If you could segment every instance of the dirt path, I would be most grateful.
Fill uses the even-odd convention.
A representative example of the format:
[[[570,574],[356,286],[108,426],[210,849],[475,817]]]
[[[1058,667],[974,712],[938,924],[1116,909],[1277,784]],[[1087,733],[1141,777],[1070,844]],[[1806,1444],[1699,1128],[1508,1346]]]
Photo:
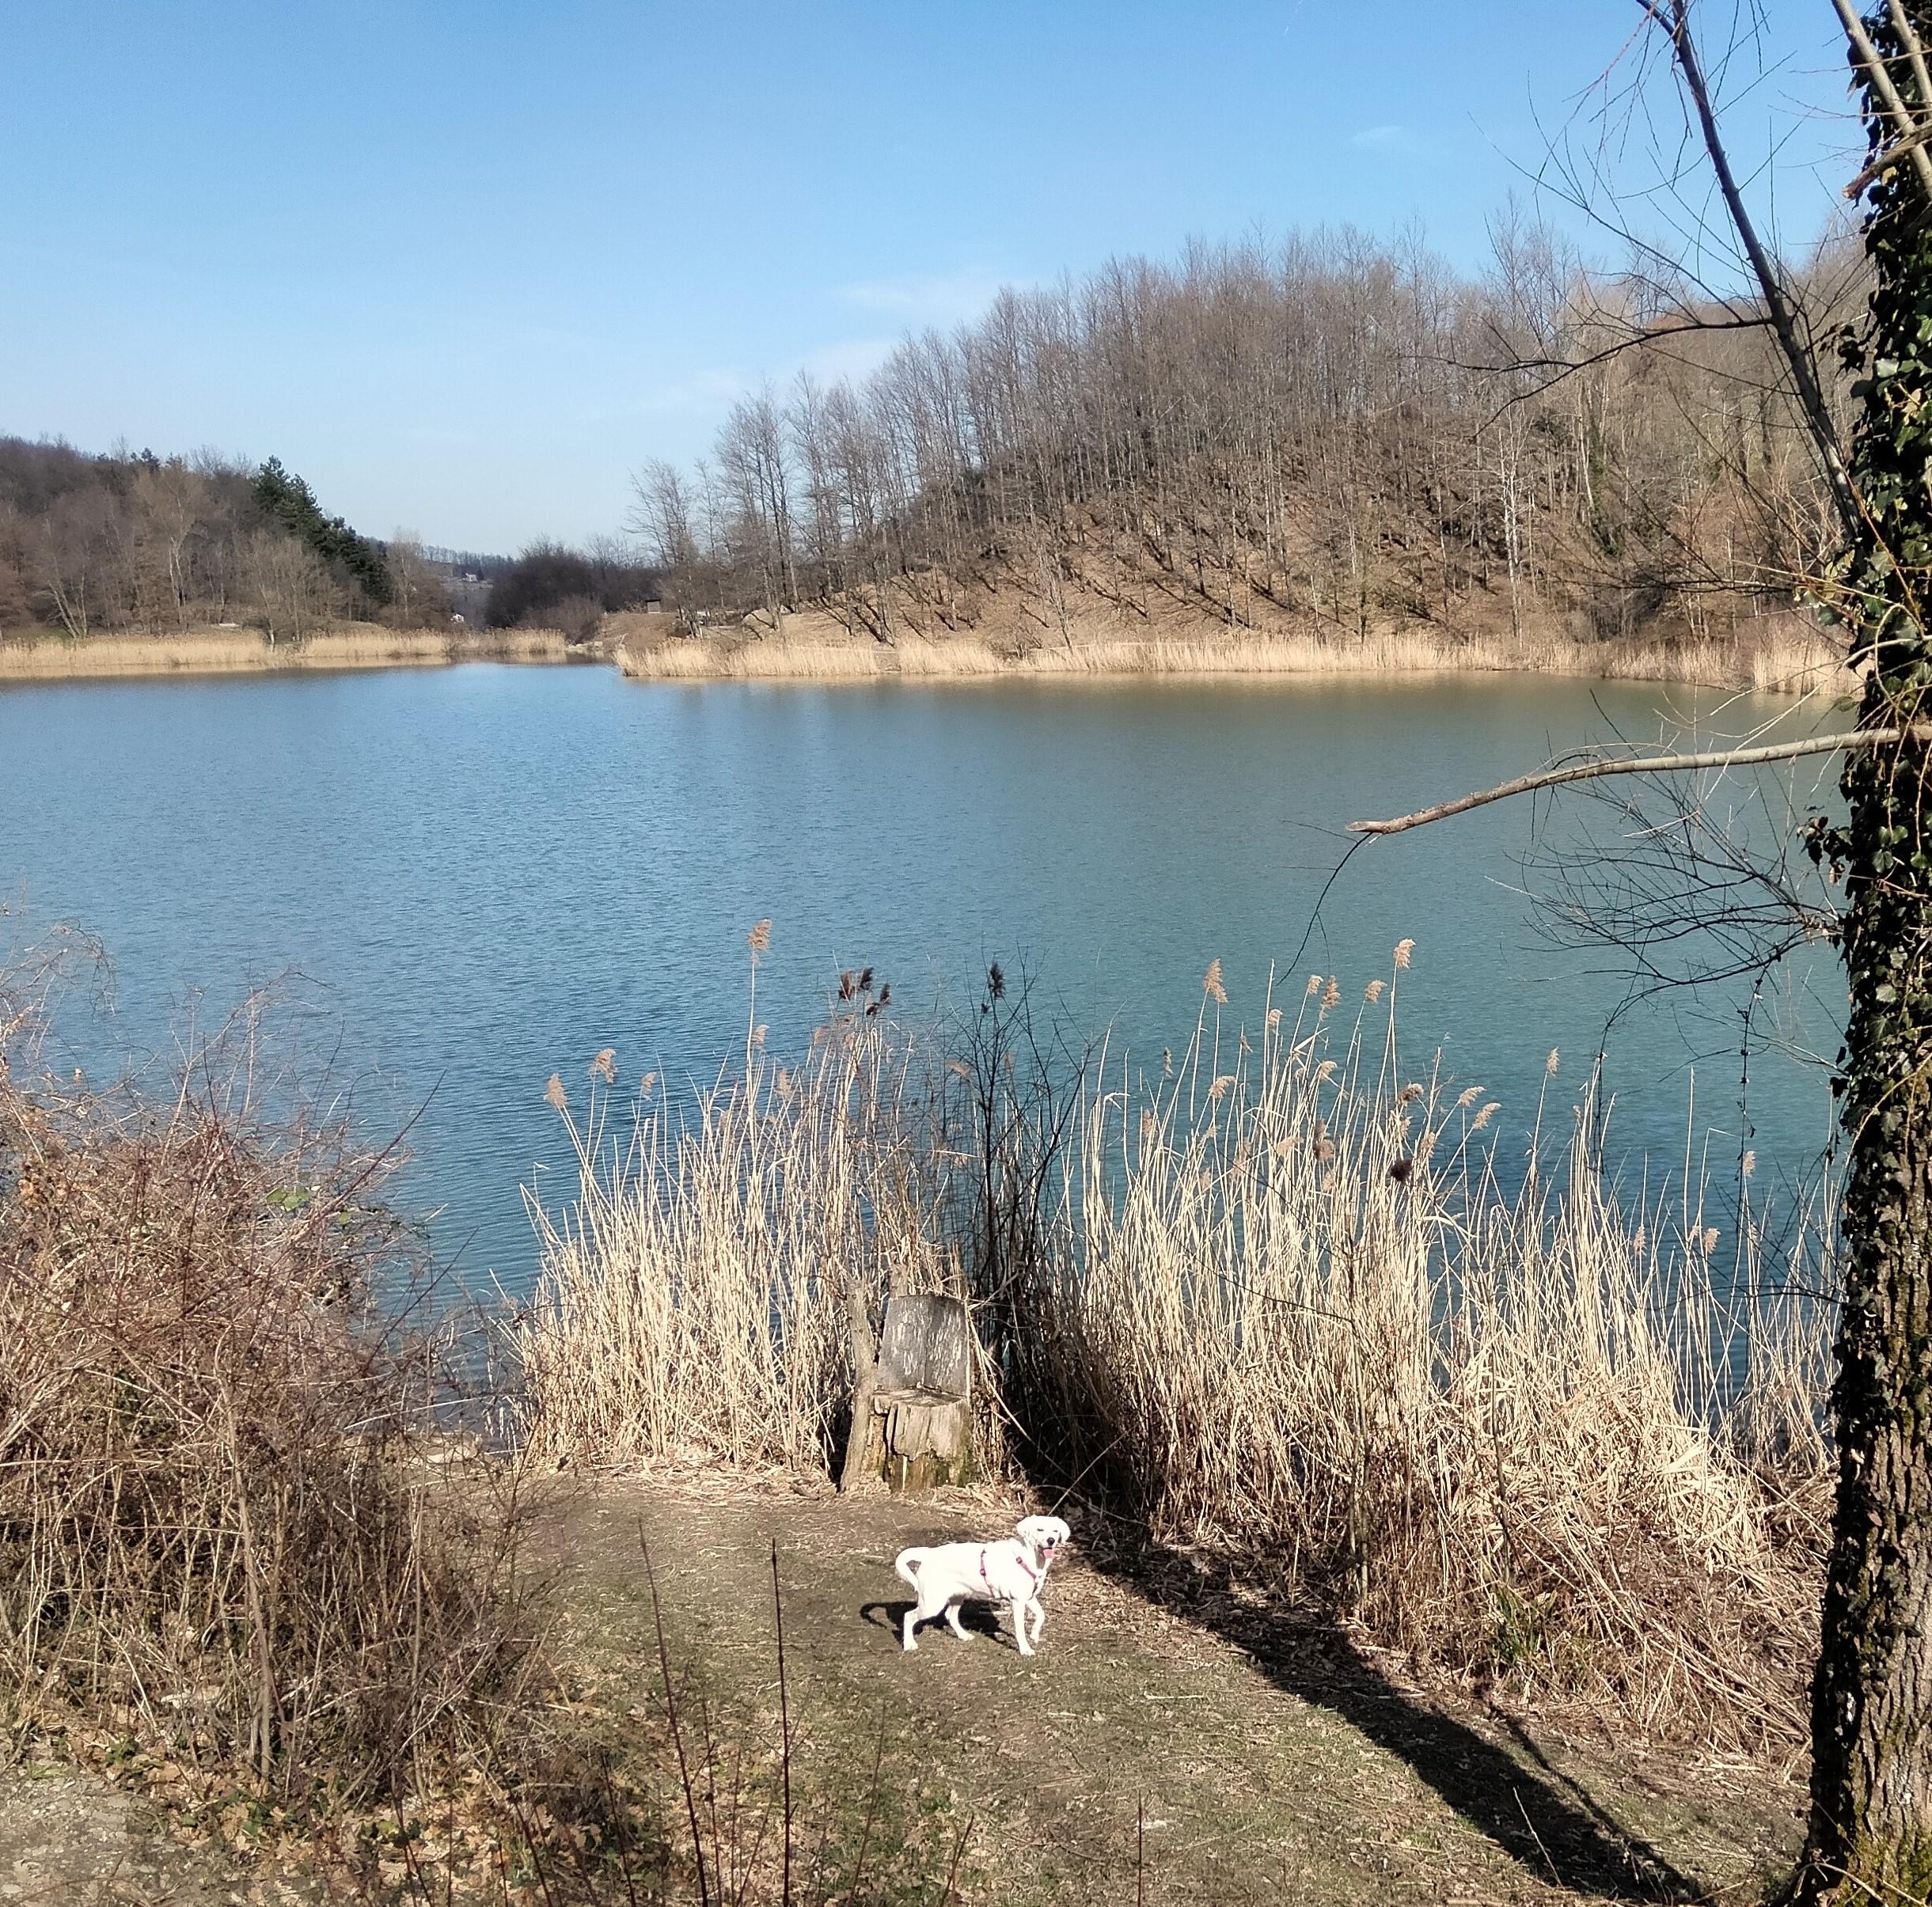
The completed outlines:
[[[1000,1534],[1017,1512],[986,1495],[857,1501],[703,1477],[686,1484],[600,1484],[552,1519],[588,1708],[664,1738],[655,1640],[638,1539],[650,1541],[701,1833],[720,1877],[770,1854],[778,1839],[771,1776],[779,1733],[769,1553],[775,1541],[784,1590],[800,1863],[827,1886],[858,1868],[879,1901],[928,1901],[970,1821],[955,1899],[1029,1902],[1480,1902],[1756,1898],[1796,1844],[1801,1791],[1750,1765],[1563,1740],[1482,1709],[1431,1700],[1334,1632],[1277,1625],[1206,1579],[1145,1586],[1103,1573],[1078,1551],[1054,1575],[1041,1654],[1025,1660],[984,1612],[969,1644],[937,1630],[909,1656],[894,1632],[905,1602],[890,1559],[905,1544]],[[666,1796],[675,1841],[689,1845],[684,1796]]]

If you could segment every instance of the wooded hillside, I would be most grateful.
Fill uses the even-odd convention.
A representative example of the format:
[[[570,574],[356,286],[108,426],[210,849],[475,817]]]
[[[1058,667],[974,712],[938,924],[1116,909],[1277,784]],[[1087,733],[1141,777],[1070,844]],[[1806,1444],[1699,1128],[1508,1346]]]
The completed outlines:
[[[257,468],[208,453],[163,458],[150,451],[89,455],[66,444],[0,437],[0,631],[45,626],[77,638],[118,631],[177,633],[202,624],[244,623],[293,640],[344,617],[377,618],[405,627],[446,623],[450,612],[444,582],[449,568],[408,536],[378,543],[325,511],[306,483],[272,458]]]
[[[1242,626],[1291,615],[1346,637],[1419,620],[1474,633],[1561,617],[1572,635],[1707,635],[1779,605],[1825,559],[1835,534],[1756,307],[1635,272],[1596,274],[1548,232],[1512,217],[1497,222],[1490,270],[1464,278],[1412,241],[1388,245],[1350,232],[1298,238],[1279,248],[1199,247],[1172,265],[1128,259],[1059,287],[1002,293],[981,320],[952,334],[909,336],[869,378],[765,391],[735,405],[708,460],[687,473],[655,461],[637,476],[634,520],[683,606],[733,615],[824,601],[874,635],[972,625],[996,593],[1023,593],[1045,641],[1073,600],[1103,599],[1129,620],[1182,606]],[[1817,324],[1857,304],[1857,261],[1822,258],[1805,276]]]

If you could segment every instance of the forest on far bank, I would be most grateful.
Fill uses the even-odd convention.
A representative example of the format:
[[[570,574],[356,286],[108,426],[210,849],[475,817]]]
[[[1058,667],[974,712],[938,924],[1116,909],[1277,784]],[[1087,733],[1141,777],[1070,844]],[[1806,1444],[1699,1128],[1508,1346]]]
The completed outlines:
[[[766,387],[734,404],[709,455],[687,470],[655,460],[636,475],[632,527],[665,576],[666,600],[720,616],[826,603],[856,632],[972,627],[997,594],[1021,593],[1043,631],[1096,597],[1130,623],[1176,608],[1249,627],[1290,618],[1345,639],[1405,623],[1491,633],[1556,617],[1581,638],[1706,638],[1790,599],[1829,558],[1836,532],[1758,302],[1715,294],[1654,263],[1599,271],[1548,229],[1512,212],[1494,222],[1488,269],[1461,275],[1411,237],[1388,244],[1348,229],[1296,237],[1281,245],[1195,246],[1172,263],[1130,257],[1056,286],[1003,291],[975,323],[905,338],[879,369],[861,380]],[[1832,243],[1793,275],[1816,336],[1860,309],[1866,282],[1856,248]]]
[[[215,624],[255,627],[275,639],[294,641],[349,619],[417,629],[465,622],[561,629],[572,637],[588,635],[606,611],[636,607],[656,594],[656,578],[610,539],[579,552],[539,541],[515,559],[430,547],[405,531],[383,540],[365,536],[324,508],[307,483],[272,458],[259,465],[210,453],[162,457],[149,449],[89,454],[64,442],[0,436],[0,635],[44,628],[74,638],[131,631],[165,636]]]
[[[628,540],[531,543],[515,559],[431,548],[404,531],[381,541],[357,532],[279,462],[109,452],[0,435],[0,631],[167,633],[232,622],[291,640],[351,617],[412,627],[466,621],[593,635],[604,614],[661,603],[696,624],[822,606],[860,636],[1031,626],[1046,642],[1094,609],[1152,632],[1174,612],[1241,629],[1293,627],[1342,643],[1417,624],[1460,639],[1558,628],[1574,640],[1703,640],[1790,604],[1834,549],[1834,519],[1759,304],[1646,267],[1598,271],[1546,227],[1513,213],[1495,222],[1487,269],[1459,274],[1411,235],[1391,244],[1348,229],[1296,237],[1276,247],[1195,245],[1172,263],[1129,258],[1050,288],[1003,290],[976,322],[907,337],[865,378],[764,387],[733,404],[709,454],[685,470],[655,459],[636,475]],[[1862,304],[1862,254],[1832,241],[1792,275],[1812,336],[1824,341]]]
[[[91,454],[65,442],[0,436],[0,631],[50,627],[75,639],[128,630],[172,635],[208,624],[244,624],[291,641],[347,618],[379,620],[405,627],[447,623],[454,609],[450,585],[461,576],[455,552],[431,552],[407,534],[380,543],[325,511],[307,483],[272,458],[258,466],[209,452],[161,457],[150,449]]]

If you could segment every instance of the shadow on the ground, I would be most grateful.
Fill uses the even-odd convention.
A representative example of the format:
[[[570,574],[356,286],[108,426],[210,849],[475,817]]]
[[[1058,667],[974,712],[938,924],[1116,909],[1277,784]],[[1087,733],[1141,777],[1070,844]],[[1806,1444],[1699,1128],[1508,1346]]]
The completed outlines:
[[[900,1641],[903,1617],[917,1606],[909,1598],[894,1601],[876,1601],[862,1605],[858,1613],[868,1625],[888,1630],[896,1646]],[[992,1638],[1013,1647],[1011,1636],[1002,1628],[996,1610],[989,1604],[968,1601],[960,1607],[961,1625],[976,1636]],[[932,1639],[949,1642],[955,1641],[942,1619],[936,1619],[920,1627],[914,1639],[922,1644]]]
[[[1088,1557],[1096,1568],[1131,1586],[1143,1596],[1239,1648],[1277,1687],[1340,1718],[1384,1751],[1406,1765],[1456,1812],[1539,1879],[1580,1894],[1636,1901],[1689,1901],[1706,1898],[1706,1891],[1646,1839],[1626,1828],[1578,1782],[1555,1767],[1522,1729],[1499,1716],[1497,1731],[1515,1742],[1518,1752],[1395,1685],[1342,1631],[1303,1610],[1273,1609],[1239,1594],[1226,1565],[1156,1548],[1111,1552],[1104,1547]]]

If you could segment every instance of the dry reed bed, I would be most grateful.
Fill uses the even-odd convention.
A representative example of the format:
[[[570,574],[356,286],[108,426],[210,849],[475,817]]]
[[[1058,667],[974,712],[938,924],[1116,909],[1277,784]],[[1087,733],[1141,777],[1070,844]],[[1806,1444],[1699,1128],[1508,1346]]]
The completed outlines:
[[[914,1097],[908,1052],[855,1017],[829,1029],[796,1071],[770,1063],[754,1039],[737,1080],[718,1084],[686,1117],[648,1082],[626,1132],[613,1131],[607,1086],[615,1071],[610,1055],[594,1063],[581,1119],[554,1078],[550,1096],[567,1124],[579,1162],[578,1196],[555,1213],[527,1194],[544,1268],[531,1310],[517,1326],[526,1438],[540,1459],[558,1465],[689,1461],[783,1466],[823,1475],[853,1383],[852,1314],[887,1290],[937,1289],[947,1283],[948,1261],[934,1216],[931,1161],[902,1113]]]
[[[1751,634],[1680,643],[1581,642],[1555,631],[1456,638],[1425,626],[1376,631],[1361,641],[1302,632],[1257,633],[1197,624],[1170,636],[1141,637],[1081,624],[1065,643],[1046,638],[1023,648],[974,634],[902,637],[893,644],[835,638],[814,628],[772,639],[731,634],[619,645],[615,660],[625,676],[645,681],[757,680],[794,681],[947,681],[1012,676],[1054,681],[1109,677],[1327,676],[1429,673],[1520,673],[1659,681],[1791,693],[1853,687],[1839,654],[1814,630],[1795,617],[1768,618]]]
[[[27,681],[169,674],[221,674],[440,665],[468,659],[550,663],[567,659],[567,639],[558,631],[522,630],[457,636],[439,631],[396,631],[360,625],[271,645],[256,631],[205,630],[176,635],[100,636],[77,640],[0,641],[0,681]]]
[[[1245,1037],[1205,1017],[1171,1075],[1141,1080],[1122,1067],[1087,1082],[1080,1144],[1028,1256],[974,1296],[986,1353],[1037,1477],[1070,1483],[1171,1545],[1211,1549],[1275,1592],[1317,1594],[1380,1641],[1459,1671],[1610,1698],[1646,1724],[1789,1741],[1796,1735],[1830,1496],[1820,1421],[1828,1318],[1784,1292],[1790,1266],[1763,1263],[1760,1224],[1723,1239],[1692,1203],[1631,1212],[1606,1189],[1584,1119],[1507,1194],[1490,1162],[1497,1109],[1479,1092],[1397,1070],[1391,974],[1349,1020],[1335,981],[1316,979],[1292,1016],[1267,1004]],[[930,1072],[870,1029],[833,1033],[795,1072],[747,1048],[748,1069],[681,1119],[652,1098],[619,1143],[600,1099],[576,1132],[583,1182],[564,1212],[538,1215],[544,1268],[522,1336],[535,1443],[558,1461],[781,1463],[821,1474],[850,1379],[850,1312],[897,1286],[952,1287],[972,1264],[974,1160],[935,1137],[970,1125],[936,1109]]]
[[[1073,1431],[1071,1464],[1106,1469],[1114,1492],[1163,1540],[1245,1558],[1249,1573],[1323,1591],[1382,1641],[1463,1671],[1611,1695],[1649,1725],[1722,1724],[1789,1739],[1799,1727],[1794,1666],[1809,1659],[1829,1498],[1820,1422],[1828,1317],[1788,1295],[1788,1266],[1761,1264],[1759,1226],[1726,1242],[1696,1208],[1629,1213],[1607,1191],[1588,1117],[1508,1195],[1485,1148],[1497,1109],[1480,1091],[1399,1071],[1392,1014],[1365,1044],[1364,1021],[1335,1025],[1336,984],[1315,979],[1295,1020],[1269,1009],[1254,1050],[1227,1053],[1205,1020],[1173,1078],[1137,1094],[1123,1081],[1089,1100],[1080,1240],[1040,1298],[1038,1380],[1062,1385],[1053,1414]]]

